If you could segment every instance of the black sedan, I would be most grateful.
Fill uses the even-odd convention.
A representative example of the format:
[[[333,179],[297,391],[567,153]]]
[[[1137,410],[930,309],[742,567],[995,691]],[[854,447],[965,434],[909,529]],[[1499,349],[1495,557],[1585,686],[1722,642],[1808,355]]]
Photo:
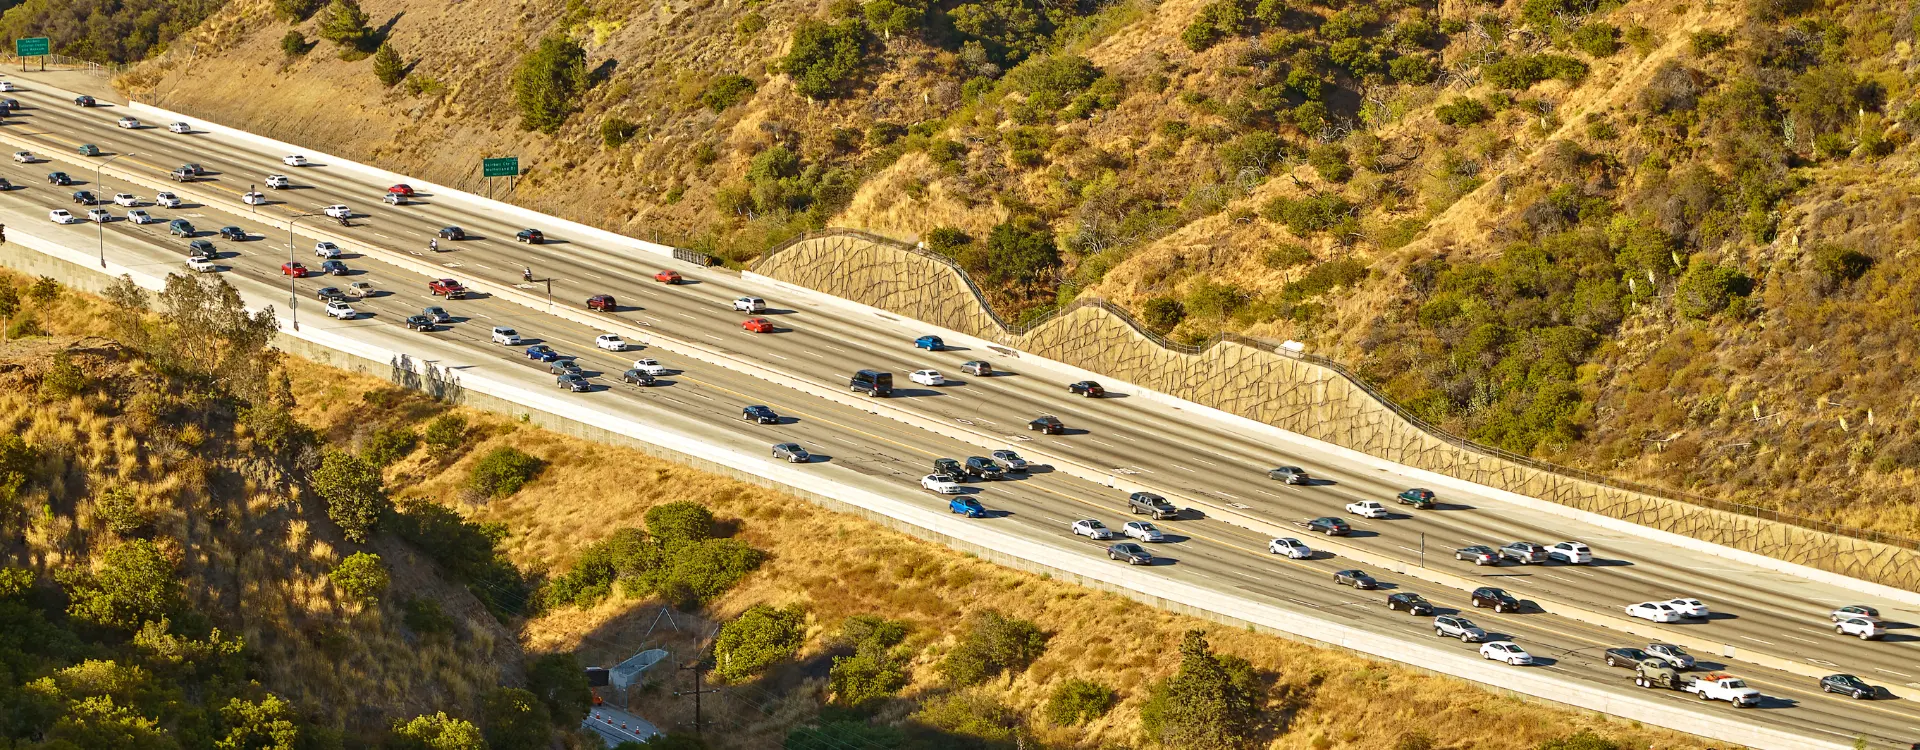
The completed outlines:
[[[67,186],[72,184],[72,178],[66,173],[59,171],[48,173],[47,178],[49,184],[57,186]]]
[[[94,107],[98,104],[94,98],[88,95],[82,95],[77,97],[73,100],[75,105],[82,107]]]
[[[1520,609],[1520,602],[1502,589],[1491,587],[1482,587],[1474,590],[1470,595],[1472,605],[1476,608],[1492,608],[1495,612],[1503,613]]]
[[[1486,545],[1475,545],[1457,549],[1455,553],[1455,559],[1471,561],[1477,566],[1490,565],[1497,565],[1502,561],[1499,553]]]
[[[447,226],[438,230],[438,238],[452,241],[463,240],[466,236],[463,229],[457,226]]]
[[[434,330],[435,326],[434,321],[426,315],[413,315],[405,318],[405,325],[410,330],[415,330],[423,332],[430,332]]]
[[[1343,536],[1351,532],[1351,528],[1343,519],[1336,517],[1319,517],[1300,523],[1301,526],[1311,532],[1322,533],[1328,536]]]
[[[1635,669],[1641,662],[1654,657],[1641,649],[1628,647],[1606,649],[1603,659],[1607,666],[1619,668]]]
[[[347,295],[341,290],[335,287],[328,286],[319,288],[315,292],[316,298],[322,301],[347,301]]]
[[[778,424],[780,417],[768,407],[763,405],[752,405],[744,408],[742,414],[743,420],[750,421],[760,424]]]
[[[245,240],[247,235],[244,230],[236,226],[225,226],[218,229],[218,234],[225,239],[237,241]]]
[[[1080,381],[1070,384],[1068,387],[1070,394],[1079,395],[1092,398],[1095,397],[1101,397],[1105,395],[1105,390],[1100,384],[1094,381]]]
[[[1064,434],[1065,426],[1058,418],[1049,415],[1039,417],[1029,422],[1029,430],[1037,430],[1047,435]]]
[[[1822,692],[1849,695],[1856,699],[1872,698],[1876,695],[1877,689],[1863,680],[1851,674],[1835,674],[1821,678],[1819,682]]]
[[[1390,595],[1387,599],[1387,605],[1390,610],[1404,610],[1413,615],[1420,616],[1432,615],[1434,611],[1433,606],[1417,593],[1404,592]]]
[[[1337,571],[1334,575],[1334,583],[1342,585],[1350,585],[1362,590],[1369,590],[1377,587],[1377,582],[1365,572],[1357,569]]]
[[[1132,542],[1122,542],[1110,546],[1106,549],[1110,560],[1121,560],[1133,565],[1142,565],[1151,564],[1154,558],[1150,552],[1140,545]]]
[[[637,386],[651,386],[655,384],[656,380],[654,376],[637,369],[629,369],[622,374],[622,380],[626,383]]]

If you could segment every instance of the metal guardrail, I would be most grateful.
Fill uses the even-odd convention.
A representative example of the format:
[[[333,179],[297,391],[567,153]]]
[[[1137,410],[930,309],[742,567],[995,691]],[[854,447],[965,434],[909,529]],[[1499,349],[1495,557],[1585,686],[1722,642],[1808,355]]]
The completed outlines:
[[[700,252],[684,248],[673,247],[673,257],[677,260],[694,264],[703,267],[709,267],[714,265],[710,256]]]
[[[1174,342],[1140,324],[1128,310],[1098,297],[1080,296],[1068,305],[1023,324],[1010,323],[989,306],[986,296],[965,270],[948,257],[874,233],[850,229],[829,229],[801,234],[768,251],[754,266],[758,269],[776,255],[803,241],[836,237],[853,237],[924,257],[951,268],[966,285],[982,311],[1008,336],[1022,336],[1054,319],[1085,307],[1095,307],[1112,315],[1146,339],[1167,350],[1195,356],[1225,341],[1318,365],[1340,375],[1411,426],[1458,449],[1500,459],[1532,469],[1608,487],[1740,515],[1796,526],[1815,531],[1920,551],[1920,539],[1832,523],[1790,513],[1662,488],[1547,462],[1478,443],[1440,429],[1408,411],[1342,363],[1322,356],[1288,351],[1274,342],[1232,333],[1218,333],[1200,346]]]

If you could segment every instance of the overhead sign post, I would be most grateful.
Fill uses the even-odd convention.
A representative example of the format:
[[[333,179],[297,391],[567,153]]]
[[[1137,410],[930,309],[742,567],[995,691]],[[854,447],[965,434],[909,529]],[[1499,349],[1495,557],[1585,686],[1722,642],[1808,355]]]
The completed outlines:
[[[488,197],[493,198],[493,177],[504,177],[509,179],[508,186],[509,193],[513,188],[517,177],[520,173],[517,157],[501,157],[499,158],[484,158],[482,166],[483,175],[488,181]]]
[[[14,43],[16,56],[20,58],[23,72],[26,68],[25,58],[32,56],[40,57],[41,70],[45,71],[45,57],[51,53],[50,39],[46,37],[16,39]]]

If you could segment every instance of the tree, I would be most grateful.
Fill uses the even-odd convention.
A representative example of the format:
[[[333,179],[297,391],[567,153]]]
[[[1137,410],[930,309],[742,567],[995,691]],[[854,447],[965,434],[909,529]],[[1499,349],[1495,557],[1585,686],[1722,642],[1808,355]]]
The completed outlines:
[[[795,28],[789,53],[778,62],[777,69],[790,75],[796,92],[810,99],[830,98],[860,73],[868,33],[859,21],[847,20],[834,24],[808,19],[800,22]]]
[[[373,67],[375,75],[384,86],[391,87],[397,84],[406,77],[406,67],[403,59],[390,43],[382,43],[376,53],[374,59]]]
[[[396,719],[391,731],[391,740],[387,746],[393,750],[487,750],[487,745],[479,729],[470,722],[449,716],[442,711],[429,715],[422,715],[404,723]]]
[[[527,670],[528,691],[544,704],[554,725],[566,727],[574,726],[588,715],[591,706],[592,694],[583,669],[573,654],[562,652],[544,654],[536,658]]]
[[[89,750],[172,750],[179,745],[155,720],[142,714],[133,707],[117,705],[114,699],[108,696],[91,696],[74,702],[46,733],[46,742],[42,747],[59,748],[85,748]]]
[[[871,0],[863,6],[863,12],[868,28],[881,34],[883,39],[890,40],[893,33],[902,33],[912,28],[917,20],[915,16],[921,12],[916,8],[890,0]]]
[[[496,687],[483,695],[481,714],[485,719],[484,736],[489,750],[541,750],[547,747],[553,730],[546,707],[532,692],[518,688]]]
[[[714,528],[714,518],[710,510],[704,506],[690,501],[677,501],[650,507],[645,515],[647,532],[664,547],[670,548],[683,543],[704,541],[712,537]]]
[[[1046,648],[1047,634],[1030,621],[1007,617],[994,610],[985,610],[973,616],[957,644],[938,665],[937,669],[954,685],[963,687],[978,684],[1001,674],[1022,671],[1042,654]]]
[[[523,58],[513,74],[513,86],[516,104],[521,114],[521,127],[526,130],[536,130],[549,134],[556,132],[577,108],[580,94],[585,91],[589,83],[585,49],[564,35],[551,34],[542,38],[535,49]]]
[[[281,38],[281,48],[285,57],[292,58],[302,56],[308,51],[309,45],[305,36],[299,30],[290,30]]]
[[[714,657],[717,663],[716,674],[729,681],[740,681],[757,674],[782,661],[792,657],[803,643],[805,631],[805,612],[797,606],[778,609],[762,604],[750,607],[737,618],[722,626],[714,643]]]
[[[986,269],[995,277],[1025,284],[1035,283],[1042,273],[1057,268],[1061,262],[1051,229],[1046,223],[1034,216],[1020,215],[996,225],[991,231],[986,242]]]
[[[66,581],[72,600],[68,612],[76,618],[100,626],[135,631],[145,622],[160,619],[178,610],[181,604],[181,584],[172,564],[151,541],[136,538],[107,549],[98,571],[91,573],[84,571],[69,574]]]
[[[44,306],[50,304],[58,298],[61,291],[61,286],[57,280],[48,276],[40,276],[29,288],[28,296],[34,301],[37,306]]]
[[[69,398],[80,393],[86,389],[89,383],[88,375],[73,361],[70,351],[61,350],[54,353],[51,364],[38,385],[39,394],[45,399],[62,399]]]
[[[20,311],[20,301],[18,290],[9,282],[0,280],[0,341],[6,341],[6,328],[10,328],[14,318]]]
[[[133,346],[140,347],[145,343],[141,328],[141,317],[148,311],[148,293],[131,279],[130,275],[123,274],[108,285],[102,295],[108,303],[111,311],[109,317],[120,339]]]
[[[364,459],[347,452],[329,448],[324,454],[319,468],[311,474],[310,483],[313,490],[327,505],[327,516],[339,526],[348,540],[355,543],[365,543],[384,515],[392,509],[392,504],[385,492],[382,479],[377,469]]]
[[[1201,630],[1189,630],[1180,645],[1181,666],[1175,675],[1155,685],[1141,715],[1141,728],[1150,739],[1175,750],[1197,750],[1243,746],[1251,734],[1258,711],[1256,683],[1250,664],[1236,657],[1219,657],[1213,653]]]
[[[330,580],[346,595],[367,605],[374,605],[390,584],[390,576],[379,555],[363,552],[357,552],[342,560],[329,574]]]
[[[297,23],[309,17],[320,5],[319,0],[271,0],[276,15],[283,21],[290,23]]]
[[[359,50],[373,34],[367,25],[368,17],[356,0],[332,0],[325,10],[317,32],[322,38],[343,47],[343,53]]]
[[[544,468],[544,462],[515,448],[504,446],[491,451],[476,462],[469,477],[469,487],[483,495],[495,498],[514,494]]]
[[[262,700],[256,703],[233,697],[220,711],[220,716],[227,729],[226,736],[215,743],[216,750],[297,750],[300,734],[294,719],[294,713],[289,703],[275,695],[269,694]]]

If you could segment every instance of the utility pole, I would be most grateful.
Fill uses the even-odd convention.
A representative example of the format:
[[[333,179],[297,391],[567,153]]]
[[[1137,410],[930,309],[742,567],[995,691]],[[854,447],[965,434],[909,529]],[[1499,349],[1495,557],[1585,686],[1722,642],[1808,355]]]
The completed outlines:
[[[695,712],[693,727],[696,736],[700,736],[703,725],[701,705],[702,707],[701,695],[705,693],[715,693],[721,691],[713,689],[701,689],[702,671],[700,658],[678,667],[682,671],[692,670],[693,674],[694,689],[690,691],[675,691],[674,696],[679,697],[691,694],[695,703]]]

